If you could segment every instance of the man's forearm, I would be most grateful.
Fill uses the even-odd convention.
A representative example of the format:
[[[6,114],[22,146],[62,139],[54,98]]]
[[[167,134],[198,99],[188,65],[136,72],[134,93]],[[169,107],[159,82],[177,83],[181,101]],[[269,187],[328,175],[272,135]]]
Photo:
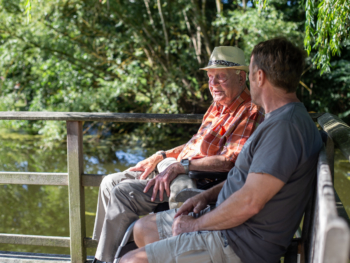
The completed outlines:
[[[204,215],[196,220],[196,230],[222,230],[231,228],[240,225],[253,216],[258,213],[258,209],[252,206],[251,202],[251,198],[240,190],[233,194],[214,210]]]
[[[228,229],[240,225],[253,216],[260,212],[264,207],[267,202],[281,190],[285,183],[279,179],[269,174],[259,173],[250,173],[247,178],[243,187],[231,195],[214,210],[197,219],[195,223],[195,231],[200,230],[219,230]]]
[[[224,156],[220,155],[216,156],[209,156],[204,158],[191,160],[190,166],[189,168],[190,170],[199,171],[206,171],[223,172],[227,172],[231,170],[234,165],[234,163],[229,160]]]

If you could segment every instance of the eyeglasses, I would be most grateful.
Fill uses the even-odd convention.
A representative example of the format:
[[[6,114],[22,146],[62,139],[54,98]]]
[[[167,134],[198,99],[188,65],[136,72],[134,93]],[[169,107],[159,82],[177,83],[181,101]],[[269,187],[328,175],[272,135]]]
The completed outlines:
[[[218,74],[214,75],[208,74],[209,82],[212,82],[216,80],[217,82],[222,83],[226,82],[229,78],[230,77],[226,74],[225,74],[221,73],[223,74]]]

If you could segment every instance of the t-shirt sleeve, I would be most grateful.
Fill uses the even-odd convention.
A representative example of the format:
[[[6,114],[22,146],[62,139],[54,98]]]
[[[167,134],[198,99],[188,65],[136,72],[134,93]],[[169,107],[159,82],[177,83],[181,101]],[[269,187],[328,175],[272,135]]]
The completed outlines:
[[[266,128],[263,134],[266,135],[259,138],[256,144],[251,148],[253,157],[252,163],[249,170],[249,173],[265,173],[270,174],[286,183],[299,164],[302,151],[302,144],[301,135],[298,129],[291,123],[284,121],[280,121]]]

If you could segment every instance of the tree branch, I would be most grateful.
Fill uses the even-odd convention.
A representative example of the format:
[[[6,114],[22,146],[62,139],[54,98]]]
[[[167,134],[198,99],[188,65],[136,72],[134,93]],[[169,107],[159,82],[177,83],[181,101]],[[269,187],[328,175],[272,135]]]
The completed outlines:
[[[169,45],[169,41],[168,34],[166,28],[165,21],[163,16],[161,4],[160,0],[157,0],[158,9],[162,24],[163,30],[164,35],[166,44],[165,54],[166,54],[167,63],[169,66],[169,54],[170,50]]]
[[[153,20],[151,11],[149,5],[149,0],[144,0],[144,1],[147,11],[150,21],[150,23],[154,31],[156,31],[155,25],[154,24],[154,20]]]
[[[197,4],[197,1],[193,0],[190,1],[192,2],[194,9],[194,17],[197,24],[200,28],[201,33],[203,34],[204,42],[206,49],[206,51],[209,57],[210,57],[212,48],[211,47],[208,35],[205,27],[202,22],[202,20],[199,16],[200,12],[199,8]]]
[[[191,40],[192,40],[195,51],[195,52],[197,59],[198,63],[201,64],[201,60],[200,55],[201,51],[200,49],[201,47],[198,48],[196,40],[191,31],[190,21],[189,23],[189,21],[185,10],[183,10],[183,14],[185,19],[185,23],[189,33]]]

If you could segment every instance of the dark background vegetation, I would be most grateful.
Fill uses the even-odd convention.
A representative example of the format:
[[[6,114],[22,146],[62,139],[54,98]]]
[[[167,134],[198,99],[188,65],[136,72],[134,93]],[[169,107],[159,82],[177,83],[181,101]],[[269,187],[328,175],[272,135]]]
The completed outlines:
[[[25,13],[24,0],[1,0],[0,5],[0,110],[31,111],[125,112],[154,113],[204,113],[211,103],[206,74],[198,69],[206,65],[212,49],[220,45],[234,45],[244,49],[247,61],[254,45],[261,41],[277,36],[285,36],[303,48],[306,11],[298,1],[269,1],[269,6],[260,12],[252,1],[223,1],[222,10],[218,10],[215,0],[170,1],[150,0],[93,0],[31,1],[30,21]],[[312,63],[312,57],[316,54],[311,52],[302,80],[304,85],[299,85],[298,95],[310,112],[331,112],[350,124],[350,42],[345,38],[341,45],[342,54],[331,59],[331,72],[322,74]],[[156,124],[88,123],[84,125],[85,133],[96,134],[100,137],[120,134],[134,140],[143,140],[147,143],[156,143],[166,138],[193,134],[198,127],[194,125]],[[51,141],[65,138],[65,124],[61,122],[4,121],[0,123],[2,127],[22,130],[34,134],[42,134]],[[134,139],[130,134],[139,134]]]

